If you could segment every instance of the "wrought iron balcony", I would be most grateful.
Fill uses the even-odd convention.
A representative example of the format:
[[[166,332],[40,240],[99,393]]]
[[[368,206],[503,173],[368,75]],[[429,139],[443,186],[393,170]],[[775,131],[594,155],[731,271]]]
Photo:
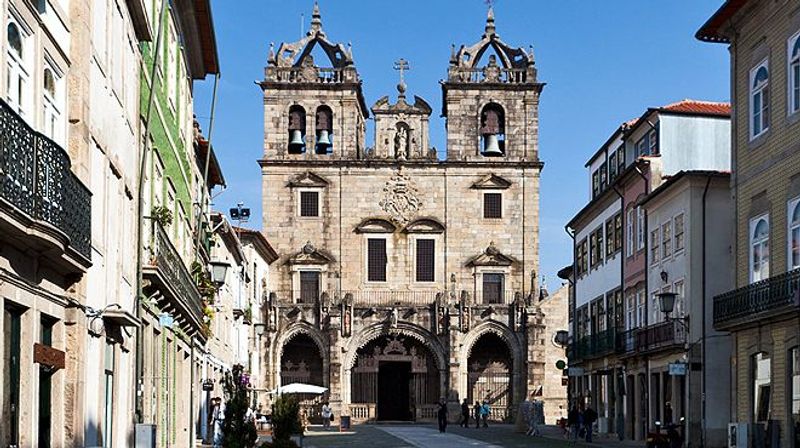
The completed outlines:
[[[788,312],[796,313],[800,302],[800,268],[739,288],[714,297],[714,327],[721,330],[729,329],[742,324],[753,323]]]
[[[578,339],[575,343],[571,344],[569,352],[571,360],[591,359],[604,356],[614,352],[617,333],[615,328],[607,330]]]
[[[34,225],[43,223],[56,230],[66,238],[66,247],[84,258],[87,263],[91,258],[91,193],[71,171],[71,161],[66,151],[47,137],[35,131],[16,113],[4,101],[0,100],[0,200],[10,204],[23,218],[31,221]]]
[[[650,352],[677,346],[683,346],[686,341],[686,334],[684,325],[680,322],[674,320],[653,324],[637,330],[635,334],[635,345],[637,352],[641,353]]]
[[[194,330],[199,330],[203,321],[203,305],[200,293],[193,278],[181,257],[171,242],[164,228],[154,220],[152,220],[152,230],[148,252],[149,256],[143,267],[144,276],[151,282],[148,293],[154,295],[162,311],[174,313],[176,320],[180,323],[189,323]]]

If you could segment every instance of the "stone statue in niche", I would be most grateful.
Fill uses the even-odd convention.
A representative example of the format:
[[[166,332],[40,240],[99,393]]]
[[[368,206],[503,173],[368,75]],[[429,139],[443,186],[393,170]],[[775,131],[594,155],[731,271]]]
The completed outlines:
[[[395,135],[394,141],[395,157],[398,158],[405,157],[407,156],[408,142],[408,130],[403,126],[399,126]]]
[[[399,319],[399,313],[397,309],[398,308],[392,308],[390,312],[389,319],[390,328],[394,328],[393,329],[397,328]]]

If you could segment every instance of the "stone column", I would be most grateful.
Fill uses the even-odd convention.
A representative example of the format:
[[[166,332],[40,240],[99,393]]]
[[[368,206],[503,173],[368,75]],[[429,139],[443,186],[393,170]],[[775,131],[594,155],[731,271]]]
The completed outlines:
[[[339,306],[331,306],[327,331],[329,344],[328,348],[329,358],[329,369],[328,373],[329,383],[329,400],[335,416],[341,416],[342,414],[344,397],[342,383],[344,376],[342,370],[342,351],[340,346],[341,342],[341,314],[338,312]]]

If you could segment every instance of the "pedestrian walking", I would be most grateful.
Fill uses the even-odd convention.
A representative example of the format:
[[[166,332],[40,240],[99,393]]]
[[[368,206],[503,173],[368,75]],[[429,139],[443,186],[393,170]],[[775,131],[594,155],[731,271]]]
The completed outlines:
[[[579,432],[579,419],[580,413],[576,404],[573,403],[573,405],[569,411],[567,418],[567,425],[569,429],[569,440],[577,440]]]
[[[482,407],[479,401],[476,401],[474,406],[473,409],[474,418],[476,423],[476,429],[480,427],[481,417],[481,411]]]
[[[481,417],[483,425],[484,428],[488,428],[488,419],[490,411],[490,408],[487,400],[484,400],[481,407]]]
[[[213,448],[222,448],[224,413],[224,407],[221,398],[217,397],[212,400],[213,411],[212,412],[213,438]]]
[[[593,428],[593,424],[597,419],[598,415],[597,412],[592,409],[591,405],[587,405],[587,406],[583,413],[583,422],[586,433],[585,434],[585,438],[586,442],[591,443],[592,441]]]
[[[470,411],[469,403],[466,398],[462,400],[461,409],[461,414],[462,420],[459,425],[467,429],[469,427]]]
[[[443,398],[439,403],[437,413],[437,417],[439,429],[439,433],[445,433],[447,424],[447,416],[448,412],[446,403]]]
[[[333,414],[332,409],[329,404],[329,402],[325,401],[322,406],[321,410],[321,414],[323,422],[323,427],[325,431],[330,430],[331,421],[333,420]]]

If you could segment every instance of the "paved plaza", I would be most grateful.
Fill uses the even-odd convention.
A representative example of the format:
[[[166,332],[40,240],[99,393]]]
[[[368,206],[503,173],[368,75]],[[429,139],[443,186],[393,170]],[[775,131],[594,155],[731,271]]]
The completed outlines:
[[[573,443],[563,439],[558,428],[552,427],[544,428],[545,437],[531,437],[515,432],[513,425],[495,425],[488,428],[462,428],[452,425],[448,426],[448,433],[439,433],[435,425],[357,425],[347,432],[323,431],[315,426],[306,435],[303,446],[308,448],[351,447],[355,448],[364,447],[401,448],[419,447],[430,448],[463,447],[497,448],[504,447],[534,447],[553,448],[583,446],[623,447],[644,446],[638,443],[598,440],[595,444]]]

